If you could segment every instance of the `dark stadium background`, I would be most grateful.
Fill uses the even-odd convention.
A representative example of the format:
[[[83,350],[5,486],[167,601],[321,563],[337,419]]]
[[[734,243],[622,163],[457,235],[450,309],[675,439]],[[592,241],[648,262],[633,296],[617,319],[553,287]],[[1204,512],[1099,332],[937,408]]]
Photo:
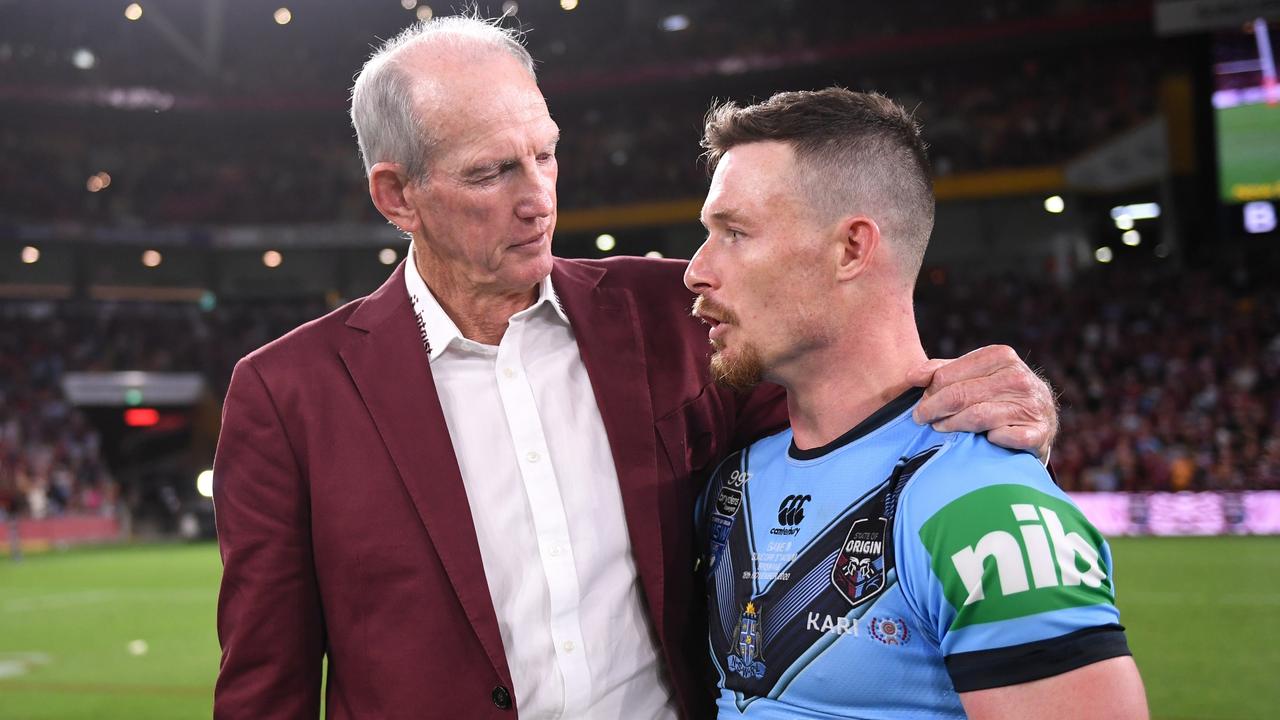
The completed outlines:
[[[841,86],[883,92],[915,111],[932,149],[939,217],[918,292],[921,333],[932,354],[949,357],[992,342],[1009,343],[1046,374],[1062,397],[1062,432],[1052,454],[1057,479],[1114,538],[1120,605],[1156,718],[1274,718],[1280,698],[1280,292],[1275,205],[1280,198],[1280,107],[1256,100],[1264,84],[1253,17],[1234,14],[1243,4],[1268,17],[1275,37],[1280,2],[993,0],[880,3],[820,1],[523,0],[479,3],[481,13],[524,28],[553,117],[561,126],[558,255],[690,255],[702,238],[696,215],[708,180],[698,160],[700,120],[713,98],[750,102],[780,90]],[[223,393],[237,358],[301,323],[374,289],[403,257],[408,243],[378,218],[368,198],[346,109],[348,89],[370,45],[420,18],[459,11],[437,0],[171,0],[121,1],[0,0],[0,718],[171,718],[207,716],[219,656],[212,622],[219,568],[206,492]]]

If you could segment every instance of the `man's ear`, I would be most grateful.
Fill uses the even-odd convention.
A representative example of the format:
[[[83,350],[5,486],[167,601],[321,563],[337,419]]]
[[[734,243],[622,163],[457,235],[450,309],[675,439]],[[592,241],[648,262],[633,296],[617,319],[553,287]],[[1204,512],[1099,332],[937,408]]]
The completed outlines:
[[[880,249],[881,239],[880,229],[875,221],[868,217],[859,215],[844,218],[838,227],[839,239],[840,243],[836,278],[839,283],[854,279],[866,271],[872,259]]]
[[[407,193],[412,192],[411,182],[405,174],[401,165],[388,162],[378,162],[371,168],[368,175],[370,196],[375,206],[386,219],[401,230],[408,233],[415,233],[420,229],[421,219],[416,209],[409,201]]]

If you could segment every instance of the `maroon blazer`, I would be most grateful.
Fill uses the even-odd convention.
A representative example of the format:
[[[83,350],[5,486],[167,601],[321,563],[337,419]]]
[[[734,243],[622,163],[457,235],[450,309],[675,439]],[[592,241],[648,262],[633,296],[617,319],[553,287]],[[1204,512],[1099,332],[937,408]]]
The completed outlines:
[[[400,266],[380,289],[257,350],[237,363],[226,400],[214,471],[216,520],[224,569],[218,611],[218,631],[223,654],[213,702],[216,719],[317,718],[323,656],[329,656],[325,707],[330,718],[512,718],[518,710],[465,492]],[[702,478],[730,451],[785,424],[781,389],[765,385],[747,396],[728,392],[710,380],[706,328],[688,315],[692,295],[681,285],[684,262],[618,258],[602,261],[556,259],[551,278],[575,332],[611,444],[640,582],[677,704],[685,717],[711,716],[713,691],[704,675],[706,646],[701,596],[694,581],[693,506]]]

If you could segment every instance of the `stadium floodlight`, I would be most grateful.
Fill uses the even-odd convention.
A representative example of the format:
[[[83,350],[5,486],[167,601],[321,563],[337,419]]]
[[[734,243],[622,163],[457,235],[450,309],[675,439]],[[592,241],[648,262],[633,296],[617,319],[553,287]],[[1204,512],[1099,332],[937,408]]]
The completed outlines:
[[[394,248],[383,248],[379,253],[378,258],[382,265],[393,265],[398,259],[398,254]]]
[[[416,16],[419,21],[424,22],[431,20],[433,16],[433,9],[428,5],[420,5],[416,11]]]
[[[101,191],[107,186],[107,182],[102,178],[101,174],[94,174],[87,179],[86,184],[86,188],[89,192],[94,193]]]
[[[1134,226],[1134,218],[1130,215],[1124,214],[1113,217],[1116,228],[1123,231],[1133,230]]]
[[[282,26],[291,22],[293,16],[290,10],[286,7],[281,7],[274,12],[273,16],[275,23]]]
[[[86,48],[79,48],[73,52],[71,59],[72,64],[77,68],[81,70],[91,70],[96,64],[96,57],[92,51]]]
[[[1116,206],[1111,209],[1111,216],[1114,220],[1124,215],[1128,215],[1134,220],[1142,220],[1159,218],[1161,214],[1160,204],[1153,202],[1148,203],[1142,203]]]
[[[162,256],[160,252],[153,249],[148,249],[142,254],[141,261],[144,266],[150,268],[158,267],[162,261]]]
[[[196,487],[199,494],[204,497],[209,498],[213,497],[213,470],[207,469],[198,474],[196,481]]]
[[[560,0],[560,5],[563,10],[567,11],[571,11],[577,8],[579,4],[579,0]]]
[[[601,234],[596,239],[595,244],[598,250],[605,252],[611,252],[616,246],[616,239],[611,234]]]
[[[34,246],[24,246],[20,252],[21,259],[24,264],[33,264],[39,261],[40,257],[40,252],[38,248]]]
[[[675,14],[663,18],[660,25],[663,30],[669,32],[677,32],[685,30],[690,27],[690,21],[687,15],[680,14]]]
[[[278,267],[282,264],[283,258],[282,254],[278,251],[274,250],[267,250],[262,257],[262,261],[265,266],[269,268],[274,268]]]
[[[127,19],[131,21],[137,21],[143,16],[143,7],[138,3],[131,3],[125,9],[124,14]]]
[[[1054,195],[1044,199],[1044,209],[1051,214],[1059,214],[1065,211],[1065,201],[1060,195]]]
[[[1113,252],[1111,248],[1106,246],[1095,249],[1095,258],[1100,263],[1110,263],[1113,258]]]
[[[413,10],[417,5],[417,0],[401,0],[401,6],[406,10]]]
[[[1133,247],[1140,245],[1141,241],[1141,234],[1136,230],[1131,229],[1126,231],[1122,235],[1122,241],[1126,246]]]
[[[502,5],[502,11],[503,15],[508,17],[517,15],[519,11],[519,4],[514,0],[506,0]]]
[[[656,250],[652,250],[645,253],[645,257],[659,259],[664,257],[663,253]]]

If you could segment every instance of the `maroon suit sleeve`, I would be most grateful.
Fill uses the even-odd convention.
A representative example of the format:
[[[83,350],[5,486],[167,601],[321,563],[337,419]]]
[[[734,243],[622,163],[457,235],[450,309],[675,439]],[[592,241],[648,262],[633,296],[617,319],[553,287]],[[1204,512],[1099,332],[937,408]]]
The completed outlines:
[[[317,718],[325,640],[310,540],[310,511],[303,476],[270,393],[258,370],[246,358],[236,365],[228,392],[214,466],[215,519],[224,569],[216,618],[222,658],[214,696],[214,716],[218,719]]]

